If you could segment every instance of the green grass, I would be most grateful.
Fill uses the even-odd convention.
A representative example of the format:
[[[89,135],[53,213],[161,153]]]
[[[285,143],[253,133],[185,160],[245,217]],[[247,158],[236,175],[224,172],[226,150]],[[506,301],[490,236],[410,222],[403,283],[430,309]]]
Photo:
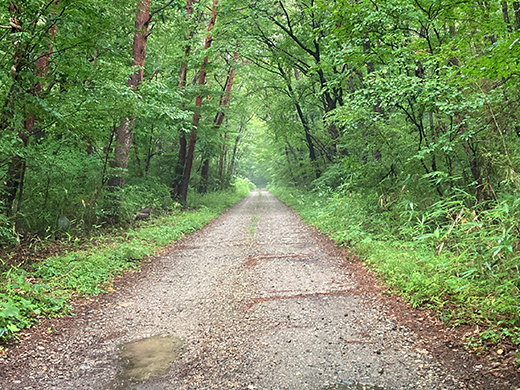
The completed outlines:
[[[125,271],[138,269],[142,261],[156,254],[161,249],[202,227],[234,203],[248,194],[250,189],[248,183],[240,181],[235,185],[235,190],[201,195],[196,194],[188,198],[189,207],[186,211],[176,210],[170,214],[142,223],[137,227],[131,228],[123,234],[119,231],[115,234],[109,234],[92,240],[93,243],[84,249],[45,259],[24,268],[10,267],[0,275],[0,340],[6,341],[14,337],[22,329],[29,327],[40,319],[61,315],[70,312],[70,300],[75,295],[97,295],[110,289],[113,279]]]
[[[336,241],[338,245],[349,246],[354,253],[364,259],[366,264],[379,275],[394,292],[403,296],[415,307],[422,307],[436,311],[441,319],[452,326],[467,325],[480,329],[478,342],[471,341],[477,349],[487,343],[496,344],[506,341],[520,347],[520,274],[518,270],[518,254],[514,252],[501,257],[495,246],[504,241],[504,234],[499,221],[492,224],[485,224],[478,230],[468,228],[469,223],[462,224],[458,229],[438,226],[429,230],[425,227],[425,219],[414,214],[412,219],[404,211],[397,218],[395,213],[382,213],[376,209],[377,198],[363,197],[353,194],[332,194],[306,193],[292,189],[280,188],[270,188],[271,192],[297,211],[306,222],[313,225]],[[481,213],[483,220],[490,211],[485,211]],[[498,236],[495,230],[501,230]]]

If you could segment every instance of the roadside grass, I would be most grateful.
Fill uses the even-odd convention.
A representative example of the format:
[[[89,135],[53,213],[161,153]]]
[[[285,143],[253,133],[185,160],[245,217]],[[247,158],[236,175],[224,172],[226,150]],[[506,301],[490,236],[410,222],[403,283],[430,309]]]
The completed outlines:
[[[0,341],[7,341],[15,337],[21,329],[28,328],[40,319],[63,315],[71,312],[70,300],[73,296],[96,295],[110,290],[113,279],[127,270],[137,270],[143,261],[158,253],[163,248],[205,225],[233,204],[248,194],[251,188],[247,181],[239,181],[232,190],[201,195],[196,194],[189,197],[187,210],[174,209],[170,214],[154,218],[149,221],[142,222],[124,232],[117,229],[111,234],[93,237],[90,244],[80,250],[71,250],[67,253],[45,259],[23,267],[8,266],[4,265],[4,270],[0,276]]]
[[[272,193],[299,213],[305,221],[329,236],[341,246],[348,246],[353,253],[363,258],[366,264],[382,278],[393,292],[405,297],[413,307],[421,307],[434,310],[443,321],[451,326],[466,325],[473,326],[476,330],[467,341],[469,348],[482,351],[492,345],[509,345],[501,352],[516,356],[518,365],[520,339],[520,275],[518,271],[519,255],[514,250],[502,256],[496,246],[506,241],[500,221],[490,224],[483,223],[479,231],[472,222],[452,223],[446,228],[436,225],[428,229],[424,227],[427,218],[403,215],[400,221],[393,215],[381,213],[374,205],[378,201],[350,193],[306,193],[293,189],[270,187]],[[488,225],[501,231],[497,236]],[[481,219],[487,218],[483,211]]]

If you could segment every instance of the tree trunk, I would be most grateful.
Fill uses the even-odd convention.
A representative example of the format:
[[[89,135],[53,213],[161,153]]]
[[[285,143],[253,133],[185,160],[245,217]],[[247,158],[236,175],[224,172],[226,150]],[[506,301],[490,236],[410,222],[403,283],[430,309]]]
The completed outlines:
[[[187,151],[187,143],[185,134],[181,133],[178,139],[179,148],[178,159],[174,171],[174,176],[171,193],[172,198],[176,200],[179,199],[180,195],[185,167]],[[191,45],[187,44],[184,47],[183,58],[180,69],[179,76],[179,89],[182,89],[186,87],[187,81],[188,57],[191,51]],[[193,13],[193,5],[197,2],[194,0],[187,0],[186,7],[186,21],[188,21]],[[188,31],[183,39],[187,42],[193,35],[194,31]]]
[[[230,70],[224,88],[223,94],[221,97],[219,104],[220,111],[216,115],[214,121],[214,129],[218,130],[221,126],[225,117],[224,109],[228,104],[230,100],[233,83],[236,70],[234,66]],[[208,175],[209,169],[205,173],[204,168],[207,164],[209,166],[209,160],[205,160],[202,172],[207,174],[202,176],[201,187],[199,188],[199,192],[205,193],[207,190]],[[221,180],[223,168],[224,162],[224,154],[226,150],[223,145],[220,158],[219,167],[219,177]],[[239,53],[235,52],[233,58],[236,62]]]
[[[178,139],[179,148],[178,159],[175,168],[171,195],[173,199],[178,199],[180,192],[186,160],[187,147],[186,136],[182,132]],[[186,86],[187,74],[187,59],[191,50],[191,46],[187,44],[184,48],[184,59],[181,64],[179,79],[179,88],[182,89]],[[187,6],[186,6],[188,14],[192,14],[193,10],[191,6],[192,1],[188,0]],[[186,35],[185,40],[189,39]]]
[[[462,145],[466,153],[468,163],[474,182],[477,184],[475,190],[475,195],[479,203],[483,200],[483,187],[482,178],[480,170],[480,166],[477,155],[475,150],[472,149],[468,141],[463,140]],[[465,130],[465,126],[460,115],[456,113],[455,118],[455,122],[458,127],[460,133],[462,134]]]
[[[151,164],[151,160],[154,155],[153,150],[153,140],[154,126],[152,125],[150,130],[150,134],[148,147],[147,156],[145,167],[145,178],[149,177],[148,176],[149,169]]]
[[[321,177],[321,172],[318,167],[313,141],[310,132],[310,127],[307,120],[304,115],[301,106],[296,99],[294,103],[299,117],[305,132],[306,143],[309,151],[309,156],[312,164],[315,170],[316,178]],[[290,80],[286,80],[288,90],[290,95],[294,98],[293,89],[291,85]],[[281,73],[284,74],[280,66]]]
[[[180,194],[180,200],[184,205],[186,202],[194,155],[195,146],[197,138],[197,130],[201,115],[200,112],[203,97],[199,94],[196,98],[196,111],[193,117],[192,126],[187,152],[184,172]],[[212,13],[208,26],[208,34],[205,41],[204,49],[207,50],[211,47],[212,39],[211,30],[216,22],[216,7],[218,3],[218,0],[213,0]],[[206,74],[205,67],[208,61],[207,55],[203,60],[199,75],[198,85],[201,86],[205,84],[206,78]]]
[[[310,128],[306,118],[305,117],[301,108],[300,104],[297,102],[295,104],[297,112],[305,132],[306,141],[309,151],[309,156],[311,160],[311,161],[315,162],[317,160],[316,156],[313,142],[312,138],[310,134]]]
[[[241,134],[243,129],[243,125],[241,123],[237,137],[236,137],[230,162],[230,164],[228,168],[228,174],[231,175],[233,174],[235,161],[237,151],[239,142],[240,142]]]
[[[285,79],[287,88],[289,95],[294,101],[298,116],[299,117],[305,132],[307,146],[309,150],[309,156],[314,165],[317,160],[311,135],[310,134],[310,127],[302,111],[301,106],[294,96],[294,91],[292,87],[290,78],[287,75],[281,66],[278,63],[278,67],[281,76]],[[316,166],[316,176],[319,177],[321,174]]]
[[[201,194],[207,193],[208,185],[209,170],[210,160],[209,158],[206,158],[203,162],[201,173],[201,182],[199,188],[199,193],[203,193]]]
[[[236,71],[235,67],[232,67],[228,75],[224,88],[224,93],[220,100],[219,105],[221,109],[217,114],[214,121],[214,128],[217,129],[222,125],[225,114],[223,108],[227,106],[230,100],[232,88]],[[233,58],[236,62],[239,53],[235,52]]]
[[[513,2],[513,7],[515,19],[515,30],[520,31],[520,2],[516,1]]]
[[[294,186],[296,186],[296,182],[293,174],[290,162],[289,153],[287,146],[285,146],[285,152],[288,168],[291,179]]]
[[[218,177],[220,181],[221,189],[222,187],[222,176],[224,171],[224,167],[226,163],[228,150],[228,146],[223,144],[222,148],[222,152],[220,156],[219,161]],[[227,134],[223,137],[227,140],[228,139]]]
[[[505,24],[506,24],[509,31],[512,31],[510,20],[509,16],[508,5],[507,1],[502,1],[502,5],[501,3],[502,9],[503,19]]]
[[[179,145],[178,159],[175,167],[174,174],[174,179],[172,188],[171,195],[173,199],[178,199],[180,194],[181,187],[185,166],[187,150],[187,144],[186,137],[183,132],[179,137],[178,141]]]
[[[129,77],[128,86],[136,92],[142,83],[143,79],[148,31],[148,27],[150,20],[150,14],[151,0],[138,0],[138,4],[135,21],[135,31],[133,41],[133,56],[132,65],[137,70]],[[116,140],[117,144],[114,153],[114,157],[110,165],[113,170],[113,175],[108,182],[109,191],[113,192],[117,188],[123,189],[125,182],[125,178],[130,149],[132,144],[133,134],[132,128],[135,118],[124,118],[119,125]]]
[[[5,185],[5,200],[6,212],[8,216],[18,213],[23,197],[23,185],[26,168],[26,163],[25,159],[20,153],[12,157],[6,174]],[[35,63],[37,68],[34,71],[37,76],[43,78],[47,76],[50,61],[53,51],[53,47],[52,43],[55,38],[58,26],[54,25],[49,29],[50,40],[48,44],[48,50],[40,54]],[[28,148],[30,137],[33,133],[37,119],[34,113],[29,112],[26,119],[23,123],[24,130],[18,132],[18,136],[23,142],[24,148]],[[23,54],[20,48],[16,47],[15,63],[11,69],[14,83],[13,86],[20,82],[22,69],[24,68]],[[9,11],[11,14],[11,19],[18,27],[11,30],[12,33],[19,33],[23,31],[20,20],[17,18],[21,13],[20,7],[11,1],[9,7]],[[39,98],[43,90],[43,82],[39,81],[29,90],[29,94]],[[9,101],[13,98],[12,94],[16,88],[11,88]],[[59,5],[59,0],[54,3]],[[8,104],[12,106],[12,102]]]
[[[24,158],[19,155],[13,156],[8,168],[6,175],[6,178],[4,182],[5,201],[6,211],[7,216],[10,216],[14,214],[16,210],[14,210],[16,196],[21,184],[24,174],[25,166],[25,162]]]

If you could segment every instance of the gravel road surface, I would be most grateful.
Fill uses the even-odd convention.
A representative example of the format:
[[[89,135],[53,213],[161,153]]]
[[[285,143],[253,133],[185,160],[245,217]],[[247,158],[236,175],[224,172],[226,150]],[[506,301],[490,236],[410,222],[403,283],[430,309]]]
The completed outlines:
[[[373,296],[361,294],[349,268],[344,265],[339,251],[322,243],[320,235],[302,222],[296,214],[266,191],[255,191],[206,227],[173,246],[169,252],[155,259],[140,272],[125,276],[116,286],[116,291],[78,308],[78,315],[42,325],[13,350],[8,361],[0,366],[0,389],[296,389],[361,389],[384,390],[413,389],[475,389],[480,387],[468,382],[448,364],[440,361],[422,345],[417,344],[417,336],[388,313]]]

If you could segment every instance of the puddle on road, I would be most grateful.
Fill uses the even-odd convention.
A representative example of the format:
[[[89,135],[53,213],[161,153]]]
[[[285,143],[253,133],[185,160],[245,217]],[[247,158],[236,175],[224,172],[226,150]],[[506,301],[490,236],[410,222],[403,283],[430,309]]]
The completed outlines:
[[[120,384],[119,389],[126,389],[130,384],[143,382],[151,378],[166,375],[169,371],[171,364],[181,356],[184,346],[184,341],[177,337],[161,335],[151,337],[120,345],[119,360],[121,363],[122,372],[117,376],[117,382]]]
[[[352,381],[352,382],[348,381],[350,382],[346,382],[339,384],[340,383],[330,385],[330,386],[324,388],[323,390],[391,390],[391,389],[378,386],[362,384],[357,382]]]

